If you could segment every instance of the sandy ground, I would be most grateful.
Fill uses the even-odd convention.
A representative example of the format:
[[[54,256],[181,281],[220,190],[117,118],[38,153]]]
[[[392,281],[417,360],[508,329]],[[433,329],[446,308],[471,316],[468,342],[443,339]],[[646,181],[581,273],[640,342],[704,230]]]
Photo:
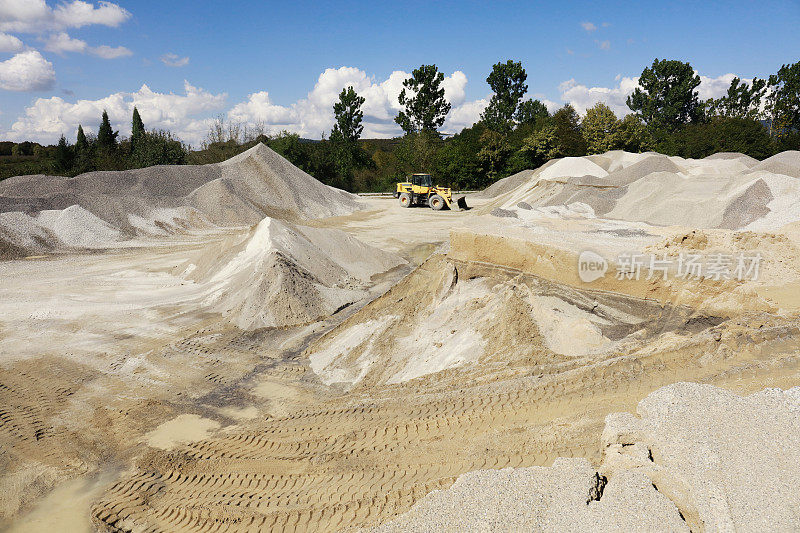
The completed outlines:
[[[753,310],[732,316],[701,311],[676,301],[671,307],[631,294],[598,297],[557,278],[549,281],[523,268],[499,268],[446,256],[451,230],[470,225],[479,210],[438,212],[422,208],[403,209],[391,199],[367,199],[367,209],[348,216],[319,220],[313,225],[344,230],[369,245],[401,255],[420,269],[401,269],[373,282],[371,303],[361,302],[326,320],[295,327],[240,330],[222,316],[197,306],[197,287],[177,274],[185,258],[222,239],[238,238],[238,233],[201,235],[168,245],[0,262],[0,517],[16,531],[59,528],[66,531],[109,530],[197,531],[226,530],[328,530],[379,525],[404,512],[432,490],[449,487],[459,475],[476,469],[551,465],[557,457],[584,458],[597,465],[603,456],[600,435],[607,414],[634,411],[638,402],[657,388],[682,380],[713,384],[741,393],[800,385],[800,325],[794,312]],[[393,372],[370,369],[367,355],[390,359],[399,353],[438,354],[446,336],[448,352],[473,355],[417,361],[411,374],[399,363]],[[330,361],[345,361],[340,370],[367,369],[357,380],[325,379]],[[370,345],[370,328],[390,332]],[[379,321],[392,314],[407,317],[406,322]],[[570,331],[582,330],[571,351]],[[597,308],[602,322],[586,316]],[[354,333],[352,326],[376,321]]]

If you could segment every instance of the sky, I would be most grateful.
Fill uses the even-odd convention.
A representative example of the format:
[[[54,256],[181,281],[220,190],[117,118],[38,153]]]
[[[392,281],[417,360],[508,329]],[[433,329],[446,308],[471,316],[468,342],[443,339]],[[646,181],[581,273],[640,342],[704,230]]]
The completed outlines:
[[[784,64],[800,61],[800,1],[729,1],[479,2],[417,1],[401,2],[285,2],[168,0],[164,1],[0,0],[0,140],[55,142],[63,134],[73,142],[78,124],[95,132],[104,108],[121,135],[129,135],[131,110],[137,106],[148,129],[168,129],[190,145],[199,146],[215,116],[274,133],[286,130],[314,139],[329,134],[333,123],[332,106],[342,88],[351,84],[365,99],[364,137],[392,137],[402,133],[394,121],[403,80],[419,65],[435,63],[446,76],[444,86],[452,108],[441,131],[455,133],[477,121],[492,94],[485,80],[494,63],[511,59],[521,61],[527,72],[528,97],[541,99],[552,111],[569,102],[581,113],[601,100],[621,116],[629,112],[625,103],[643,68],[657,58],[688,60],[701,77],[700,98],[722,96],[733,77],[768,77]]]

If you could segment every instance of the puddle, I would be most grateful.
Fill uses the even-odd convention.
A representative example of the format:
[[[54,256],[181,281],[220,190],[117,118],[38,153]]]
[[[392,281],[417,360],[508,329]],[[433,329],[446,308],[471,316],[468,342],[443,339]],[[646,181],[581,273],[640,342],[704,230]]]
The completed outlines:
[[[94,531],[90,518],[90,511],[92,503],[100,497],[105,489],[117,478],[117,472],[107,472],[95,477],[73,479],[57,486],[54,490],[39,500],[35,507],[27,513],[15,518],[9,528],[4,530],[8,533],[52,532],[86,533]]]
[[[178,445],[201,440],[207,437],[215,430],[220,429],[220,423],[210,419],[204,418],[195,414],[182,414],[175,418],[159,425],[156,429],[144,435],[143,440],[151,447],[167,450],[174,448]]]

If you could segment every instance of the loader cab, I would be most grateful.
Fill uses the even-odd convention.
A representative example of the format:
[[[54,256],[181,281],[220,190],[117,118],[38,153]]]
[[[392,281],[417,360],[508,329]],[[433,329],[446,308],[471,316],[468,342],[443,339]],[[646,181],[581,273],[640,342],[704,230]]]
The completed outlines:
[[[412,185],[417,187],[424,188],[430,188],[432,185],[432,179],[430,174],[413,174],[411,179]]]

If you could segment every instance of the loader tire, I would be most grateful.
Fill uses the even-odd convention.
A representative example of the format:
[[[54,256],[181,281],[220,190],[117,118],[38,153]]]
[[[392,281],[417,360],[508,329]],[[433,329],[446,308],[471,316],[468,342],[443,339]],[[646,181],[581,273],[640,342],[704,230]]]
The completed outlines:
[[[407,208],[411,206],[412,202],[411,194],[407,193],[401,193],[399,197],[399,200],[401,207]]]
[[[443,198],[439,195],[433,195],[429,200],[429,204],[432,209],[438,211],[443,209],[446,204]]]

